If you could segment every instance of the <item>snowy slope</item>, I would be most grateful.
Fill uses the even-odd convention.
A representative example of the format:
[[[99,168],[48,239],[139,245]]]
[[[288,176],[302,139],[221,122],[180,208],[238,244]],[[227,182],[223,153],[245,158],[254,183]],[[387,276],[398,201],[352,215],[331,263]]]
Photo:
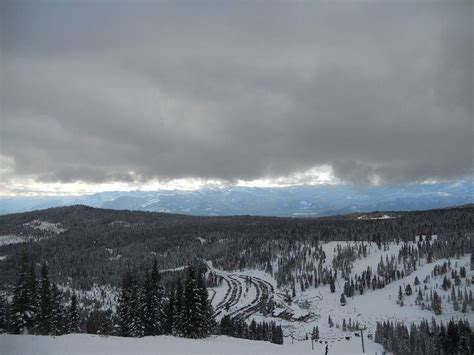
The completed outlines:
[[[107,354],[114,355],[128,354],[147,355],[203,354],[210,355],[235,354],[247,355],[298,354],[324,354],[325,344],[315,344],[315,349],[311,351],[311,341],[296,342],[292,345],[289,341],[282,345],[277,345],[261,341],[252,341],[221,336],[214,336],[206,339],[198,340],[179,338],[165,336],[138,338],[104,337],[92,335],[76,334],[56,337],[21,335],[9,335],[1,334],[0,339],[0,355],[103,355]],[[360,341],[347,341],[329,343],[329,354],[362,354]],[[381,355],[382,347],[372,342],[366,340],[366,353],[373,354],[377,352]]]
[[[441,288],[443,276],[430,277],[434,267],[448,262],[448,259],[440,259],[428,264],[425,259],[420,259],[417,270],[401,279],[388,284],[385,288],[375,290],[367,289],[362,296],[357,291],[354,297],[348,298],[345,306],[340,305],[340,296],[343,291],[344,281],[338,272],[335,293],[331,293],[329,286],[311,287],[302,292],[297,283],[296,295],[291,305],[286,304],[282,295],[284,291],[276,287],[276,282],[271,275],[261,270],[248,270],[228,272],[213,268],[212,263],[208,263],[211,271],[225,278],[225,282],[211,294],[213,305],[218,313],[218,319],[225,314],[233,316],[239,315],[248,320],[254,319],[258,321],[274,321],[282,326],[286,341],[292,333],[294,338],[303,339],[317,326],[320,332],[320,339],[324,341],[332,341],[345,338],[360,339],[353,331],[342,331],[342,320],[359,322],[360,326],[366,327],[365,337],[370,334],[374,337],[376,321],[389,320],[409,324],[413,322],[419,323],[423,319],[430,320],[434,317],[437,321],[447,322],[451,319],[465,319],[474,325],[474,313],[472,309],[465,313],[453,310],[453,305],[448,300],[451,289],[446,291]],[[396,256],[403,244],[388,243],[387,250],[379,249],[375,243],[369,244],[367,258],[355,259],[350,276],[360,275],[369,266],[375,271],[381,258]],[[425,295],[435,290],[442,299],[442,314],[436,316],[433,311],[421,308],[415,301],[419,287],[426,288]],[[474,276],[474,272],[470,270],[470,254],[466,253],[463,257],[450,259],[452,269],[459,271],[462,266],[467,268],[467,277],[461,280],[460,290],[474,291],[474,287],[469,280]],[[252,312],[247,311],[262,298],[262,293],[267,293],[269,298],[273,298],[277,304],[277,308],[272,315],[264,315],[256,309]],[[331,266],[336,244],[353,245],[357,242],[330,242],[322,245],[326,258],[326,265]],[[397,304],[398,290],[401,285],[403,290],[408,282],[413,289],[413,295],[404,297],[404,307]],[[282,319],[278,314],[285,311],[293,315],[290,319]],[[422,282],[419,286],[414,286],[415,276]],[[329,327],[328,320],[330,315],[334,323],[334,327]],[[246,277],[255,282],[248,285],[244,282]],[[423,283],[426,276],[430,276],[429,282]],[[231,305],[225,308],[225,304]],[[300,317],[304,320],[298,321]]]

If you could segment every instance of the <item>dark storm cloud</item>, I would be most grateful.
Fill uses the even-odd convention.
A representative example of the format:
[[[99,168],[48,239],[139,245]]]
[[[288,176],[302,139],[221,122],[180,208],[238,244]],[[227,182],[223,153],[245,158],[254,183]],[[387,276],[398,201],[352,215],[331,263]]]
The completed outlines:
[[[97,2],[77,1],[52,3],[44,1],[22,2],[2,2],[1,55],[1,155],[14,161],[12,176],[36,176],[39,181],[121,181],[193,177],[225,179],[230,181],[286,175],[324,164],[332,166],[337,177],[346,182],[363,183],[377,179],[388,183],[464,177],[473,173],[472,48],[471,1],[418,2],[321,2],[317,3],[237,2]]]

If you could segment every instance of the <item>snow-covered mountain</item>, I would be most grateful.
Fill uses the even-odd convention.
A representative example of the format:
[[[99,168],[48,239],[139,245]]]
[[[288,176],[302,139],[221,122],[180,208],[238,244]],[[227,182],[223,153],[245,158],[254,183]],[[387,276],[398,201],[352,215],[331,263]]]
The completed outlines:
[[[422,210],[474,203],[474,181],[463,181],[444,183],[391,186],[358,187],[339,185],[297,186],[274,188],[240,187],[207,187],[191,191],[173,190],[116,192],[103,192],[90,195],[75,196],[27,197],[0,197],[0,214],[4,214],[29,211],[46,208],[79,204],[95,207],[122,210],[133,210],[178,213],[196,215],[259,215],[282,216],[322,216],[358,212],[365,212],[379,210]]]

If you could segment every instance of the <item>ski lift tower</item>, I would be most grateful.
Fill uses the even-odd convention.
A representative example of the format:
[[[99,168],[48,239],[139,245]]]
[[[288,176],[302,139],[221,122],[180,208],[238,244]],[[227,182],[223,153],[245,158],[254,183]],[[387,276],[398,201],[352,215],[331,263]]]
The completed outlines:
[[[362,352],[365,353],[365,348],[364,344],[363,331],[367,329],[367,327],[365,326],[361,327],[360,328],[359,326],[358,331],[360,331],[360,335],[362,344]]]

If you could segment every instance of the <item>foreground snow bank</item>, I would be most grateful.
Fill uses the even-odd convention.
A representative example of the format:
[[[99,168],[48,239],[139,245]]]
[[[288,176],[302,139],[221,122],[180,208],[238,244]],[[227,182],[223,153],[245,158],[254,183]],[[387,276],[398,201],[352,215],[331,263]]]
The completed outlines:
[[[315,344],[315,349],[311,352],[311,341],[296,342],[292,345],[290,341],[282,345],[277,345],[266,342],[252,341],[221,336],[214,336],[206,339],[196,340],[179,338],[168,336],[137,338],[105,337],[83,334],[75,334],[56,337],[24,335],[10,335],[2,334],[0,338],[0,355],[7,355],[100,355],[108,354],[112,355],[131,354],[137,355],[198,354],[214,355],[231,354],[255,355],[288,354],[324,354],[325,344]],[[352,341],[329,343],[329,354],[356,354],[361,353],[360,342]],[[366,353],[379,353],[383,350],[380,346],[369,341],[366,347]]]

